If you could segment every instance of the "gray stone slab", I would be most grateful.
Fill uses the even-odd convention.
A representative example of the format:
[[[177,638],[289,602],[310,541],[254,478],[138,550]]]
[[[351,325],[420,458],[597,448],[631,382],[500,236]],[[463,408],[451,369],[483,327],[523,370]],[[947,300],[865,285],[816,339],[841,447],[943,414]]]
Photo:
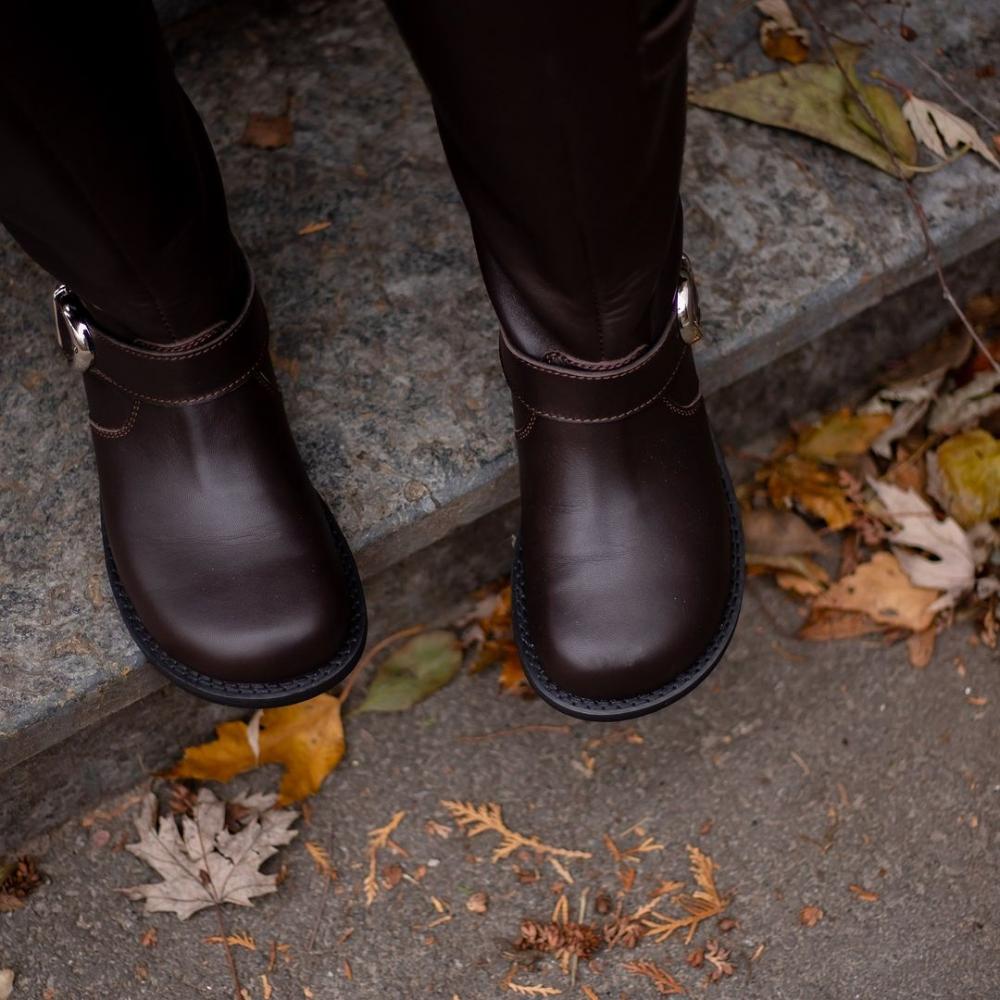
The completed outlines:
[[[341,517],[369,579],[514,499],[516,484],[507,400],[496,360],[495,322],[478,278],[468,228],[437,144],[429,102],[386,13],[376,0],[304,1],[261,11],[230,5],[175,25],[168,33],[182,80],[203,114],[218,149],[237,229],[257,269],[269,306],[293,425],[318,486]],[[61,369],[51,347],[46,300],[52,283],[6,242],[0,244],[1,324],[6,353],[0,376],[3,419],[0,429],[0,772],[159,688],[161,679],[140,662],[114,612],[103,579],[97,525],[97,497],[79,388]],[[908,288],[926,272],[918,233],[897,183],[860,163],[803,139],[693,110],[685,181],[689,243],[702,283],[708,335],[699,352],[706,386],[716,391],[834,330],[895,290]],[[997,173],[969,157],[945,170],[916,180],[945,260],[984,260],[966,284],[983,288],[997,272],[982,250],[1000,236],[1000,186]],[[952,23],[951,5],[938,0],[922,6],[918,49],[947,69],[969,97],[995,108],[1000,83],[972,75],[971,67],[997,61],[996,9],[980,0],[962,12],[971,42]],[[725,77],[713,64],[732,55],[741,72],[764,67],[756,54],[750,13],[730,23],[708,48],[702,29],[694,44],[692,81],[700,86]],[[247,113],[279,111],[292,90],[295,143],[274,153],[237,145]],[[698,21],[705,30],[725,4],[704,3]],[[332,222],[325,231],[301,238],[298,229],[316,220]],[[932,326],[948,315],[922,308],[920,323]],[[941,98],[930,82],[920,92]]]

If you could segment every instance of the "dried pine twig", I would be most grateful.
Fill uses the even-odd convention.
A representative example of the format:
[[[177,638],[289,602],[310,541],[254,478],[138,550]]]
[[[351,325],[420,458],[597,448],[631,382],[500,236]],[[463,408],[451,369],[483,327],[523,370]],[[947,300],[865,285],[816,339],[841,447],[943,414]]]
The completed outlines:
[[[730,899],[720,896],[715,881],[716,864],[697,847],[687,845],[692,875],[699,888],[690,894],[677,894],[672,901],[685,911],[685,916],[676,918],[664,916],[654,910],[651,915],[654,919],[644,920],[648,934],[661,943],[677,931],[684,928],[688,930],[685,943],[689,944],[698,928],[702,922],[721,913],[728,906]]]
[[[385,848],[389,845],[391,836],[406,815],[406,811],[397,811],[386,825],[369,832],[367,852],[369,867],[363,884],[366,898],[366,905],[370,906],[378,895],[377,862],[378,851]]]
[[[660,995],[681,995],[687,993],[682,985],[668,972],[650,961],[638,961],[624,964],[623,968],[630,973],[649,979]]]
[[[500,805],[490,802],[477,806],[469,802],[442,800],[442,804],[461,828],[465,830],[469,837],[474,837],[486,832],[496,832],[501,838],[501,843],[493,850],[492,859],[494,863],[507,857],[520,848],[532,850],[539,854],[545,854],[571,859],[589,859],[592,853],[555,847],[544,843],[536,837],[520,834],[510,829],[504,822]]]

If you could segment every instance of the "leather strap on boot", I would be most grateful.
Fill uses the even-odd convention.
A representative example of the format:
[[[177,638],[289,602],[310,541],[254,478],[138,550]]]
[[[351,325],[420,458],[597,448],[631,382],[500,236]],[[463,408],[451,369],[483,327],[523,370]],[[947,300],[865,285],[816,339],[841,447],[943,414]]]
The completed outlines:
[[[530,357],[517,349],[502,329],[500,339],[501,363],[512,394],[535,415],[554,420],[581,423],[601,423],[623,419],[662,399],[674,410],[689,411],[700,402],[700,393],[690,400],[671,400],[667,392],[679,371],[691,344],[701,336],[696,288],[688,259],[684,257],[675,305],[675,315],[657,342],[637,358],[619,366],[611,367],[605,363],[587,363],[572,367],[550,364]]]
[[[122,341],[97,327],[76,295],[65,286],[60,286],[54,293],[53,301],[57,338],[71,368],[96,376],[138,400],[160,406],[179,406],[211,400],[237,388],[255,373],[267,349],[267,328],[262,301],[254,293],[254,284],[251,276],[248,296],[240,313],[233,322],[213,328],[187,340],[151,349]]]

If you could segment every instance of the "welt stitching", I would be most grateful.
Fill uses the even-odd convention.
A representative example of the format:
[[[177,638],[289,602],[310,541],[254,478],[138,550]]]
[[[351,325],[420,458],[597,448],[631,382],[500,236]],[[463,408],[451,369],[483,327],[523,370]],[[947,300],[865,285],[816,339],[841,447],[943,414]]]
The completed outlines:
[[[107,428],[98,424],[91,418],[89,422],[93,432],[102,437],[112,439],[123,438],[131,431],[135,424],[141,404],[140,399],[134,399],[130,415],[126,423],[118,428]]]

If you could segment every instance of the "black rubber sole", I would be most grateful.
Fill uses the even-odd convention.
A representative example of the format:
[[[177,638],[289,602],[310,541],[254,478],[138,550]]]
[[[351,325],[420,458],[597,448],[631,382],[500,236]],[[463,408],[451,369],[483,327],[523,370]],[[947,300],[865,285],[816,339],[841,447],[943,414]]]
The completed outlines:
[[[527,678],[540,697],[562,713],[584,720],[609,722],[631,719],[657,711],[688,694],[709,675],[722,658],[735,630],[742,602],[745,579],[744,542],[740,509],[726,465],[717,449],[717,454],[726,492],[730,516],[731,546],[731,586],[719,629],[709,646],[693,664],[666,684],[648,693],[616,699],[599,700],[580,696],[559,687],[547,676],[530,636],[526,607],[525,583],[521,539],[517,539],[512,574],[512,620],[514,637]]]
[[[306,700],[334,687],[348,676],[362,656],[367,638],[367,610],[359,573],[348,544],[328,507],[323,503],[324,511],[345,571],[351,607],[351,616],[348,634],[340,650],[329,662],[304,674],[275,683],[226,681],[203,674],[177,661],[159,645],[142,623],[122,583],[108,542],[103,520],[101,524],[106,566],[113,595],[127,629],[149,662],[179,687],[206,700],[221,704],[251,708],[277,707]]]

